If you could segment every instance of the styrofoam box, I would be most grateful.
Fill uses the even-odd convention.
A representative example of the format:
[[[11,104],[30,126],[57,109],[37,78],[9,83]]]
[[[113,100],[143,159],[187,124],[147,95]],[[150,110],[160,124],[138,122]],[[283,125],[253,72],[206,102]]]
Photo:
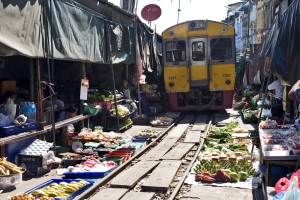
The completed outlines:
[[[263,149],[265,153],[265,156],[289,156],[290,152],[290,150],[287,145],[265,145]],[[288,150],[279,151],[273,150],[275,151],[271,151],[265,150],[271,147],[272,149],[272,147],[276,147],[277,146],[282,146],[286,148]]]
[[[22,182],[23,173],[18,173],[20,174],[14,174],[10,175],[0,176],[0,190],[3,190],[10,187]]]

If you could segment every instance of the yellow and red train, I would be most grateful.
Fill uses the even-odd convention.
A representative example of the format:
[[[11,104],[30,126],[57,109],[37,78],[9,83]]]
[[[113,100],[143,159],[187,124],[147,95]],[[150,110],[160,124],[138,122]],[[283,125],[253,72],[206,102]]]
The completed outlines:
[[[164,79],[165,87],[170,107],[175,111],[202,110],[218,110],[232,107],[232,103],[234,91],[235,77],[235,33],[234,28],[224,23],[206,20],[194,20],[175,25],[162,32],[163,46],[163,59]]]

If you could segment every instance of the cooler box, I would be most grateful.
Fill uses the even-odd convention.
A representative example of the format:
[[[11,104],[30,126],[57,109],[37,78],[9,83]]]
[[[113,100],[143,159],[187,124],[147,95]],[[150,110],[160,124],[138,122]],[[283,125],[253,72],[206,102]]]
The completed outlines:
[[[5,155],[7,158],[9,162],[11,162],[15,163],[15,156],[22,150],[26,148],[37,138],[36,136],[32,136],[32,137],[15,142],[5,145]],[[3,127],[0,127],[0,138],[6,137],[18,134],[24,132],[32,130],[37,129],[38,125],[36,122],[31,122],[33,123],[26,123],[23,125],[15,125]]]
[[[6,137],[20,133],[30,131],[38,128],[38,123],[34,122],[30,122],[32,123],[26,123],[22,125],[13,125],[4,127],[0,127],[0,138]]]

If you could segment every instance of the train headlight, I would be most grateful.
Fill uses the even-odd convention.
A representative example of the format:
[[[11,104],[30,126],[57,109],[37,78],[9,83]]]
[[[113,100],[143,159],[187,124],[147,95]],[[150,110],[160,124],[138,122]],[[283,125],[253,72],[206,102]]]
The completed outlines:
[[[169,85],[171,87],[173,87],[175,85],[174,82],[170,82]]]
[[[228,79],[224,82],[228,85],[231,84],[231,80]]]

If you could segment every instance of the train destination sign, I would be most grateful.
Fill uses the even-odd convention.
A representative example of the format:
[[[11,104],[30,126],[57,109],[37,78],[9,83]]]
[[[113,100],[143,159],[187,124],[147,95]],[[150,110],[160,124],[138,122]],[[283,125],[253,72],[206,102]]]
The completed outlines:
[[[153,21],[159,18],[160,17],[162,12],[161,9],[158,5],[154,4],[149,4],[147,5],[142,9],[141,14],[142,18],[147,21]]]

